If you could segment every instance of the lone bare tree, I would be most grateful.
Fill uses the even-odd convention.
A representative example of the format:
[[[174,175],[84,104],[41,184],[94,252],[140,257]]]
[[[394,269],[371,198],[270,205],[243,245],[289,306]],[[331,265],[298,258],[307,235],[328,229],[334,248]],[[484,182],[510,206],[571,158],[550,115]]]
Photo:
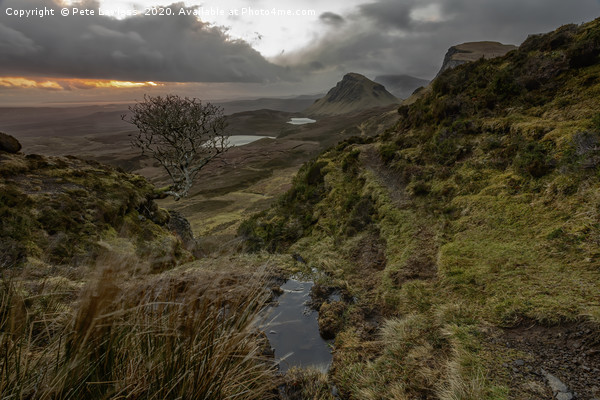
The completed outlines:
[[[123,120],[136,126],[140,132],[132,136],[131,144],[160,163],[168,173],[173,183],[165,194],[171,195],[177,200],[183,197],[187,196],[199,171],[211,161],[225,152],[231,147],[224,132],[226,123],[222,108],[208,103],[204,104],[198,99],[181,98],[177,95],[172,95],[152,97],[144,95],[144,101],[128,108],[132,116],[122,115]]]

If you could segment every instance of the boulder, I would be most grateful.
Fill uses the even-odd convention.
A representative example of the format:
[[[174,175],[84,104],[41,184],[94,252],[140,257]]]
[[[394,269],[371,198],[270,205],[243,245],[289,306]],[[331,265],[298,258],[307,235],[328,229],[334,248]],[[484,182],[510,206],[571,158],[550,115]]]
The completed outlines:
[[[178,211],[170,210],[169,213],[170,217],[167,225],[170,230],[180,238],[183,243],[184,247],[188,250],[192,250],[195,245],[195,241],[191,227],[189,221],[180,213]]]
[[[0,151],[11,153],[16,153],[20,151],[22,147],[18,140],[12,136],[4,133],[0,132]]]

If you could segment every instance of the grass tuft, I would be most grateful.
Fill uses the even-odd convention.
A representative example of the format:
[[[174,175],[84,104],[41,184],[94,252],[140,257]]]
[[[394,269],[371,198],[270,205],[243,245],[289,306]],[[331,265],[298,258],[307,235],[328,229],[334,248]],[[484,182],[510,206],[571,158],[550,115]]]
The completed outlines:
[[[27,296],[25,285],[17,280],[3,280],[0,289],[0,392],[3,398],[68,399],[142,398],[153,399],[175,398],[190,399],[271,399],[276,384],[273,363],[263,355],[262,346],[254,327],[254,318],[267,299],[261,278],[252,284],[240,285],[232,290],[223,290],[224,276],[195,272],[185,274],[185,280],[167,275],[161,276],[150,282],[123,284],[118,274],[110,269],[106,269],[80,292],[80,297],[72,311],[55,301],[51,292],[36,296]]]

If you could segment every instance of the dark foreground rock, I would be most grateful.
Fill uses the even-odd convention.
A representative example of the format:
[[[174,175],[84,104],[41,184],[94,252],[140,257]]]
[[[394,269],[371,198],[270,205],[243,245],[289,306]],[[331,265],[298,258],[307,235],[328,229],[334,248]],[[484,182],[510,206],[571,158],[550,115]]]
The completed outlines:
[[[18,140],[12,136],[4,133],[0,132],[0,151],[11,153],[16,153],[20,151],[22,147]]]
[[[188,220],[178,211],[170,210],[169,213],[170,217],[168,223],[168,228],[181,239],[186,249],[191,250],[195,247],[195,242],[192,229],[190,224]]]

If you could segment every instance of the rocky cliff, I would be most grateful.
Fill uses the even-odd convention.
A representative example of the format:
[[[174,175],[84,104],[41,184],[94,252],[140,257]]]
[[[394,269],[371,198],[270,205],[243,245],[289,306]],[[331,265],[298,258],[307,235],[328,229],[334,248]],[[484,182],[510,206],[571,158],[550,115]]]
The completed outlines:
[[[517,48],[517,46],[504,44],[497,42],[481,41],[479,42],[468,42],[450,47],[444,58],[442,66],[437,76],[446,70],[468,62],[475,61],[483,57],[483,58],[488,59],[503,56],[508,53],[508,52]]]

